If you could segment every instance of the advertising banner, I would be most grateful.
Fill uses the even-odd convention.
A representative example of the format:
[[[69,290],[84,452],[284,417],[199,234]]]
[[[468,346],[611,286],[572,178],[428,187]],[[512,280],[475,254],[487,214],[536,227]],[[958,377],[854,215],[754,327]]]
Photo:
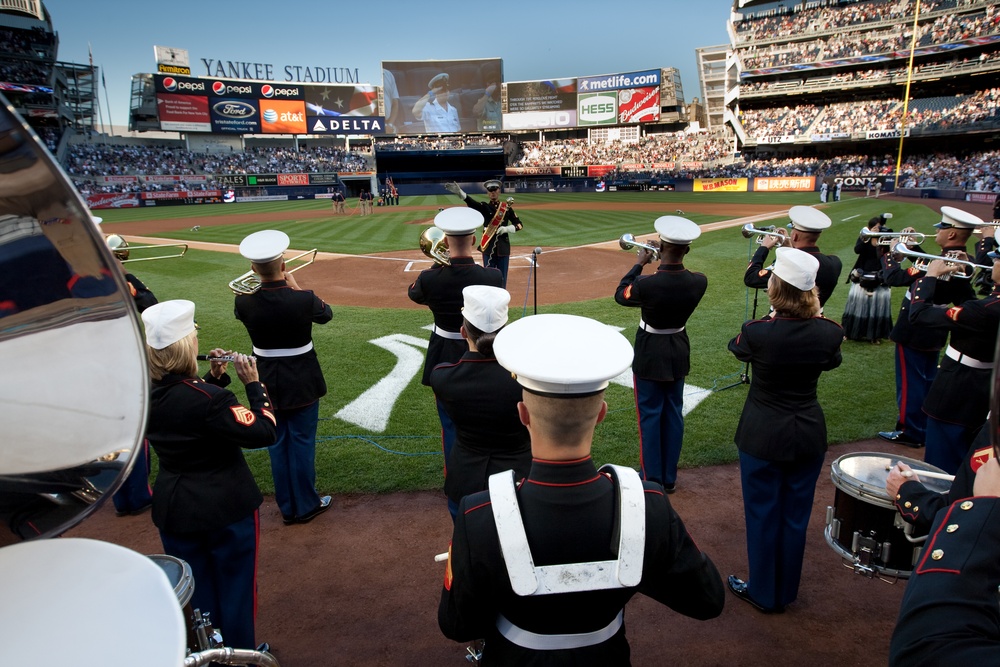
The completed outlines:
[[[611,172],[616,168],[612,165],[588,165],[588,177],[601,177]]]
[[[618,74],[612,74],[578,78],[578,84],[577,89],[578,93],[618,90],[622,89],[644,87],[660,87],[660,69],[637,72]]]
[[[277,184],[281,186],[309,185],[310,183],[309,175],[305,174],[277,174]]]
[[[135,193],[100,193],[86,196],[86,201],[89,208],[94,209],[125,208],[140,207],[139,195]]]
[[[809,176],[807,177],[767,177],[755,178],[753,181],[753,190],[760,192],[810,192],[815,190],[815,176]]]
[[[336,173],[326,173],[324,174],[309,174],[309,184],[313,185],[318,184],[335,184],[339,182],[339,180]]]
[[[164,94],[157,94],[157,110],[161,128],[165,131],[179,131],[210,132],[212,128],[207,97],[194,95]]]
[[[369,117],[378,115],[378,103],[376,86],[368,84],[354,86],[344,85],[304,86],[307,116],[352,116]]]
[[[94,181],[108,184],[131,183],[135,183],[139,180],[136,176],[102,176],[96,178]]]
[[[644,87],[646,88],[625,89],[618,91],[618,123],[623,124],[659,121],[660,117],[660,87]]]
[[[210,115],[213,132],[242,134],[247,133],[261,133],[261,120],[260,111],[255,100],[249,100],[225,98],[209,98]]]
[[[329,117],[307,116],[306,125],[310,134],[368,135],[382,135],[386,134],[385,125],[385,120],[382,116],[366,117],[351,116]]]
[[[866,140],[891,139],[898,139],[901,137],[901,131],[898,129],[882,130],[868,130],[866,133]],[[910,130],[908,127],[902,134],[905,138],[910,136]]]
[[[503,127],[507,130],[558,128],[576,127],[577,123],[577,112],[575,108],[570,110],[550,111],[543,111],[503,114]]]
[[[985,203],[992,204],[997,199],[998,195],[997,193],[982,191],[966,191],[966,201],[970,202]]]
[[[266,134],[307,134],[304,101],[270,100],[260,100],[261,124],[261,131]]]
[[[654,162],[652,163],[624,163],[618,166],[621,171],[654,171],[673,170],[676,164],[672,162]]]
[[[397,134],[410,134],[470,132],[484,131],[487,126],[492,131],[502,130],[501,84],[503,80],[502,61],[498,58],[492,59],[428,61],[383,61],[384,114],[387,124],[395,128]]]
[[[617,123],[618,115],[618,95],[613,93],[595,93],[578,95],[578,121],[580,126],[603,125],[612,125]]]
[[[718,178],[716,179],[694,179],[693,188],[694,192],[748,192],[748,178]]]
[[[577,79],[566,79],[544,80],[506,83],[503,87],[503,110],[505,114],[523,113],[545,111],[566,111],[571,110],[575,112]]]
[[[545,175],[561,175],[561,167],[507,167],[505,170],[506,175],[511,176]]]

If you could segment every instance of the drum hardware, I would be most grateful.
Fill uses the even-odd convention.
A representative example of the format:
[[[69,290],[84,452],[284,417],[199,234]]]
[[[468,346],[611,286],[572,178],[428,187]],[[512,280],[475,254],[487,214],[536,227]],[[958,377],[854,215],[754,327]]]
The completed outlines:
[[[924,242],[926,235],[918,232],[874,232],[866,227],[861,229],[859,233],[859,239],[863,241],[868,241],[872,239],[878,239],[877,245],[886,246],[892,246],[898,243],[902,243],[906,245],[918,245]]]
[[[634,235],[626,233],[619,240],[620,248],[624,251],[630,251],[640,249],[651,251],[653,260],[659,260],[660,252],[659,246],[652,243],[641,243],[636,240]]]
[[[123,263],[139,261],[148,261],[182,257],[186,254],[188,247],[187,243],[138,245],[129,244],[124,238],[116,234],[110,234],[105,237],[105,241],[115,257]],[[132,252],[164,248],[181,248],[172,254],[158,255],[147,257],[131,257]]]
[[[425,255],[436,263],[440,265],[446,266],[450,265],[450,256],[448,247],[445,239],[445,235],[444,231],[437,227],[429,227],[420,234],[419,241],[419,248]]]
[[[992,266],[978,265],[971,261],[958,258],[961,251],[948,251],[941,256],[918,252],[910,250],[904,243],[898,243],[893,248],[893,255],[909,258],[913,264],[913,268],[925,272],[932,261],[943,260],[948,266],[958,265],[986,271],[992,271]],[[972,278],[972,273],[961,272],[938,277],[938,280],[947,280],[952,276],[962,279],[968,280]]]
[[[260,288],[261,282],[259,277],[252,268],[251,270],[231,281],[228,285],[235,295],[246,295],[255,293]],[[294,256],[285,261],[288,263],[299,260],[307,256],[312,255],[301,264],[286,270],[286,273],[293,273],[313,263],[319,250],[314,248]]]
[[[774,225],[763,228],[756,228],[750,223],[745,223],[741,229],[741,233],[744,238],[750,238],[756,236],[756,244],[762,244],[764,238],[769,236],[775,238],[779,246],[784,244],[788,237],[784,230],[776,229]]]
[[[484,644],[484,640],[475,640],[470,646],[466,647],[467,654],[464,656],[467,662],[475,664],[479,664],[481,661]]]

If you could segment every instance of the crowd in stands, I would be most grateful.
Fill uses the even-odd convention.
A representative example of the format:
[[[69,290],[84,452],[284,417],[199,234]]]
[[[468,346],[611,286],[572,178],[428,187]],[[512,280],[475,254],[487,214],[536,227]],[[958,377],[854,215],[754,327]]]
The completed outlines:
[[[523,156],[515,166],[529,167],[592,164],[644,163],[689,160],[709,161],[720,159],[733,153],[733,138],[718,134],[692,133],[677,132],[647,135],[634,142],[613,141],[604,143],[591,143],[586,140],[564,140],[552,142],[525,142],[522,146]]]
[[[462,150],[467,148],[488,147],[499,147],[505,141],[499,137],[485,136],[470,136],[462,138],[444,137],[437,138],[423,137],[399,137],[384,139],[376,139],[375,144],[375,150],[379,151],[434,150]]]
[[[54,35],[41,28],[17,29],[4,27],[0,29],[0,53],[33,56],[39,56],[38,49],[48,52],[54,44]]]
[[[5,61],[0,64],[0,81],[15,84],[42,85],[51,86],[51,67],[28,61]]]
[[[788,136],[796,136],[805,134],[821,112],[823,107],[805,104],[794,107],[773,108],[763,109],[749,109],[741,111],[740,120],[749,137]]]
[[[909,19],[911,23],[916,3],[905,0],[869,0],[850,4],[816,7],[796,12],[768,10],[761,16],[756,16],[751,12],[744,13],[742,20],[734,23],[738,43],[844,28],[864,23]],[[938,1],[921,2],[921,14],[972,5],[968,0],[944,0]]]
[[[835,34],[807,42],[798,41],[764,45],[751,44],[738,50],[744,69],[754,70],[843,58],[854,58],[909,50],[911,42],[909,24],[904,22],[881,30],[867,28]],[[1000,29],[1000,17],[991,5],[988,10],[969,14],[946,14],[918,27],[918,46],[950,43],[962,40],[996,34]]]

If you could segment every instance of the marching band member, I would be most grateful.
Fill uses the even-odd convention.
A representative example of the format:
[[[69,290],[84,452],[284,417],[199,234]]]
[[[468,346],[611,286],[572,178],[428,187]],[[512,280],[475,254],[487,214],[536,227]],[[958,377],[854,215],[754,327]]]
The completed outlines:
[[[240,449],[267,447],[275,441],[275,418],[265,386],[259,380],[254,358],[236,354],[235,369],[245,388],[250,408],[241,405],[234,394],[225,388],[230,382],[225,362],[212,362],[210,372],[201,379],[196,378],[198,341],[194,319],[195,305],[189,300],[170,300],[150,307],[142,313],[152,387],[146,435],[158,457],[159,469],[153,493],[152,520],[159,530],[164,551],[187,562],[197,583],[191,601],[192,607],[211,614],[213,624],[222,629],[227,646],[254,649],[254,621],[256,610],[256,574],[261,494]],[[217,348],[212,357],[231,353]]]
[[[881,344],[881,339],[887,337],[893,325],[891,311],[891,288],[882,283],[880,271],[882,267],[881,256],[885,246],[879,244],[879,237],[866,240],[859,235],[853,251],[859,256],[849,275],[850,288],[841,323],[847,340],[866,341],[877,344]],[[883,213],[882,215],[873,217],[868,221],[867,230],[877,233],[884,233],[886,220],[893,218],[891,213]]]
[[[594,430],[608,412],[603,393],[610,380],[630,366],[633,348],[621,334],[594,320],[568,315],[538,315],[517,320],[498,334],[494,347],[499,363],[516,376],[524,392],[518,411],[530,434],[533,459],[529,476],[518,485],[511,470],[491,476],[488,490],[463,498],[456,521],[438,614],[440,628],[447,637],[461,642],[485,637],[482,665],[620,665],[629,663],[629,650],[623,622],[624,606],[639,591],[689,617],[708,620],[721,614],[725,591],[715,565],[695,544],[658,483],[642,482],[633,469],[611,466],[598,470],[590,455]]]
[[[431,386],[430,372],[441,363],[457,363],[469,348],[461,333],[463,297],[463,289],[470,285],[501,286],[502,276],[498,270],[477,265],[472,256],[476,230],[482,225],[482,217],[474,211],[455,206],[442,211],[435,216],[435,225],[445,233],[450,259],[450,265],[438,264],[421,272],[407,290],[409,298],[416,303],[429,306],[434,318],[434,324],[428,347],[422,378],[422,385]],[[440,399],[435,398],[442,429],[442,442],[447,478],[447,466],[456,437],[455,425]]]
[[[327,387],[311,337],[312,325],[329,323],[333,316],[331,307],[312,292],[299,287],[292,273],[287,272],[282,257],[290,242],[286,233],[275,230],[265,230],[248,235],[240,244],[240,251],[260,278],[260,288],[252,294],[240,294],[235,297],[235,315],[245,326],[252,342],[254,353],[259,359],[260,375],[271,393],[277,420],[277,439],[269,451],[276,501],[285,525],[306,523],[328,509],[331,503],[331,496],[319,496],[315,487],[315,441],[319,411],[319,399],[327,393]]]
[[[480,246],[485,266],[499,269],[503,278],[502,287],[506,287],[511,249],[510,235],[522,229],[523,224],[514,211],[510,201],[500,202],[501,181],[494,179],[484,182],[488,195],[488,202],[478,202],[470,197],[454,182],[445,184],[445,188],[451,193],[460,197],[467,206],[480,212],[483,219],[483,237]]]
[[[842,261],[835,255],[823,255],[816,244],[822,231],[830,227],[832,223],[829,217],[823,212],[808,206],[793,206],[788,212],[791,222],[790,246],[812,255],[819,261],[819,268],[816,278],[821,309],[825,304],[836,287],[842,268]],[[764,290],[768,287],[771,270],[765,267],[769,251],[772,247],[777,246],[779,239],[767,234],[762,240],[745,273],[744,282],[747,287]]]
[[[909,316],[912,325],[950,332],[950,341],[923,405],[923,412],[927,415],[925,461],[952,474],[958,470],[977,430],[986,418],[990,403],[991,375],[1000,320],[1000,288],[995,288],[989,296],[950,308],[934,304],[935,294],[943,284],[942,279],[963,268],[959,265],[936,260],[930,263],[925,276],[918,280],[914,287]],[[1000,254],[991,251],[993,281],[1000,279]]]
[[[897,400],[899,415],[895,430],[878,432],[878,436],[885,440],[912,447],[921,447],[925,443],[927,419],[922,409],[925,399],[936,374],[940,352],[947,339],[947,328],[915,326],[909,317],[915,285],[924,272],[914,267],[903,269],[898,258],[887,252],[883,257],[882,281],[887,285],[908,287],[889,338],[896,343],[895,361]],[[966,244],[974,228],[983,223],[978,217],[953,207],[941,206],[941,221],[934,225],[937,230],[934,238],[943,253],[958,252],[965,256]],[[976,299],[969,280],[953,279],[937,285],[930,300],[934,305],[957,304]],[[904,228],[902,232],[913,232],[913,228]]]
[[[774,312],[770,318],[745,322],[739,335],[729,343],[729,348],[739,360],[753,365],[751,385],[734,439],[738,447],[747,536],[749,578],[745,581],[730,574],[728,583],[731,592],[764,613],[780,613],[797,598],[808,526],[817,481],[827,447],[825,418],[816,396],[819,374],[840,366],[843,331],[838,324],[820,316],[817,277],[820,262],[814,255],[794,248],[778,248],[767,291]]]
[[[615,301],[624,306],[641,308],[642,314],[635,337],[635,354],[632,366],[640,437],[640,459],[643,479],[660,483],[669,494],[676,489],[677,467],[682,445],[684,423],[682,410],[685,378],[690,370],[690,346],[685,325],[707,289],[707,277],[685,269],[682,262],[692,242],[700,236],[701,230],[694,222],[678,216],[662,216],[653,225],[659,234],[660,262],[655,274],[642,276],[643,267],[652,259],[653,253],[646,249],[639,249],[636,263],[622,279],[615,292]]]
[[[522,394],[520,386],[507,370],[498,364],[493,353],[493,341],[508,321],[508,305],[511,296],[505,289],[484,285],[470,285],[463,289],[464,306],[461,332],[469,348],[458,362],[439,364],[430,374],[431,387],[455,425],[456,441],[446,465],[445,490],[453,520],[457,511],[459,502],[464,496],[486,489],[489,475],[513,468],[517,479],[526,476],[531,464],[530,442],[527,430],[520,420],[517,409]]]

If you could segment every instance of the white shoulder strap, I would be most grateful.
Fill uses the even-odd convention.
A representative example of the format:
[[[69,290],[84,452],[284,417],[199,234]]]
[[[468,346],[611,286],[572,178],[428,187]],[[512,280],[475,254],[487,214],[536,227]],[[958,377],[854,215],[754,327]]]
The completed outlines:
[[[492,475],[489,480],[491,504],[502,552],[513,591],[520,596],[555,594],[637,586],[641,581],[644,555],[645,535],[645,501],[642,484],[637,472],[632,468],[609,465],[601,469],[608,470],[615,481],[619,507],[617,524],[618,542],[618,556],[617,560],[563,564],[535,567],[517,502],[513,470]]]

